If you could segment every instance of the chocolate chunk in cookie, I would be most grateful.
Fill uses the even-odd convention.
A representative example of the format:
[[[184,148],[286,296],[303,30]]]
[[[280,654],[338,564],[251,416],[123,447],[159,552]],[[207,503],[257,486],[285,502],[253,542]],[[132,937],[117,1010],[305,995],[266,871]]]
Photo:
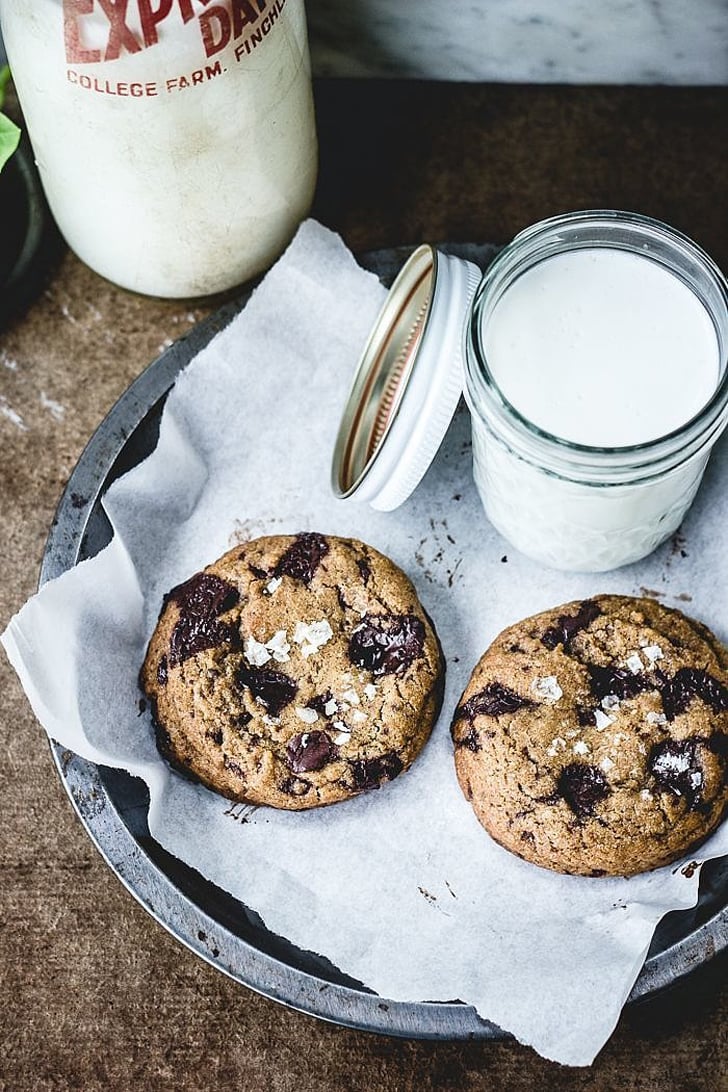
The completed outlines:
[[[582,630],[588,627],[601,613],[598,603],[594,599],[589,599],[573,605],[578,608],[575,612],[562,615],[544,631],[541,641],[549,649],[554,649],[561,643],[566,649],[575,635]]]
[[[275,717],[279,715],[282,710],[294,700],[298,690],[298,685],[291,677],[279,671],[269,669],[252,667],[244,663],[238,668],[237,677],[240,684],[248,689],[253,698],[260,702],[271,716]]]
[[[288,764],[295,773],[302,773],[320,770],[338,755],[338,751],[327,732],[315,730],[295,735],[288,743],[286,747],[286,756]]]
[[[425,626],[421,618],[411,614],[403,615],[367,615],[355,629],[349,643],[349,657],[352,663],[377,675],[404,673],[423,653],[425,638]]]
[[[524,697],[500,683],[496,681],[489,684],[462,704],[456,712],[456,720],[463,717],[472,721],[478,716],[498,717],[506,713],[512,713],[522,708],[526,708],[534,704],[532,700]]]
[[[196,653],[224,643],[230,639],[232,632],[230,626],[220,620],[220,616],[230,610],[238,601],[238,589],[213,574],[203,572],[196,575],[172,590],[166,600],[173,602],[179,609],[177,620],[170,637],[168,662],[172,665],[180,663]]]
[[[329,551],[329,544],[324,536],[314,533],[302,533],[297,536],[294,541],[285,551],[275,566],[273,571],[275,577],[288,576],[305,584],[309,584],[313,578],[322,560]]]
[[[605,775],[599,768],[585,763],[575,762],[561,768],[557,783],[557,792],[566,802],[577,817],[582,818],[593,815],[598,804],[608,796],[610,791]]]
[[[671,678],[666,679],[661,691],[663,708],[669,721],[673,721],[676,717],[686,711],[694,698],[702,701],[717,713],[728,711],[728,688],[719,680],[704,670],[688,667],[679,669]]]

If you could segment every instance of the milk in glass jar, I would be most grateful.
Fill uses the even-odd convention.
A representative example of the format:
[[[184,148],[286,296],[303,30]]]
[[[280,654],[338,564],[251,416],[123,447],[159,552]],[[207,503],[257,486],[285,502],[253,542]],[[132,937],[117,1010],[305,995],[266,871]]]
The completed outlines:
[[[423,246],[415,252],[397,279],[362,357],[341,426],[334,459],[333,488],[340,497],[356,496],[383,510],[394,508],[415,488],[437,449],[462,390],[471,412],[475,482],[487,516],[498,531],[521,552],[550,567],[575,571],[605,571],[643,558],[677,529],[696,492],[712,447],[728,421],[728,284],[708,255],[679,232],[651,218],[614,211],[570,213],[529,227],[500,252],[482,278],[472,264]]]
[[[304,5],[300,0],[0,0],[2,31],[15,83],[49,205],[68,244],[91,268],[120,285],[139,292],[168,297],[200,296],[228,289],[265,269],[287,244],[310,206],[316,181],[317,154]]]

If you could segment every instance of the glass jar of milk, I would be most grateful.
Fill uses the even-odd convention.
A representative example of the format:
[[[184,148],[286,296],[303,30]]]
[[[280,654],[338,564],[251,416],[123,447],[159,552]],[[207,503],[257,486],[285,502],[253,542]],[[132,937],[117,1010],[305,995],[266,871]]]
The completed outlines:
[[[310,207],[316,179],[317,153],[303,0],[139,0],[1,0],[2,33],[48,202],[67,242],[88,265],[117,284],[139,292],[168,297],[199,296],[227,289],[264,270],[281,251]]]
[[[676,530],[696,492],[712,445],[725,426],[728,412],[728,285],[711,259],[686,237],[653,219],[617,212],[584,212],[557,217],[528,228],[498,255],[479,285],[467,321],[465,339],[465,392],[472,418],[474,478],[487,515],[496,528],[520,551],[547,565],[565,570],[604,571],[640,559]]]

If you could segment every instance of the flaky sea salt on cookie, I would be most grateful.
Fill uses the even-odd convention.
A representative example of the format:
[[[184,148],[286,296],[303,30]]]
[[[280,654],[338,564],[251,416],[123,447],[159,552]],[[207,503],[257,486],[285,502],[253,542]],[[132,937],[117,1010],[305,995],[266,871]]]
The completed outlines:
[[[236,547],[167,595],[141,671],[141,685],[152,706],[159,750],[176,768],[230,799],[288,809],[302,809],[342,801],[394,778],[411,764],[428,738],[441,706],[444,669],[438,638],[407,576],[385,556],[363,542],[306,532],[296,536],[266,536]]]
[[[500,634],[476,665],[452,722],[457,777],[480,822],[497,842],[530,862],[563,872],[590,875],[630,875],[670,863],[690,851],[716,828],[728,807],[728,679],[726,650],[704,626],[650,599],[606,595],[562,606],[516,623]]]

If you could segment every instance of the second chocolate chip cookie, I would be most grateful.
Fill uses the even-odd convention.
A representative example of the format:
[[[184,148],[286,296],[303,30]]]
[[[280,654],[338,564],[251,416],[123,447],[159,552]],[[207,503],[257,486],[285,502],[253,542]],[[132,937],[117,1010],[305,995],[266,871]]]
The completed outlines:
[[[628,875],[667,864],[689,851],[717,826],[728,807],[728,681],[726,650],[705,627],[650,599],[615,596],[600,596],[554,609],[516,623],[499,635],[477,665],[455,713],[452,727],[458,780],[481,823],[498,842],[529,861],[558,871],[591,875]]]

